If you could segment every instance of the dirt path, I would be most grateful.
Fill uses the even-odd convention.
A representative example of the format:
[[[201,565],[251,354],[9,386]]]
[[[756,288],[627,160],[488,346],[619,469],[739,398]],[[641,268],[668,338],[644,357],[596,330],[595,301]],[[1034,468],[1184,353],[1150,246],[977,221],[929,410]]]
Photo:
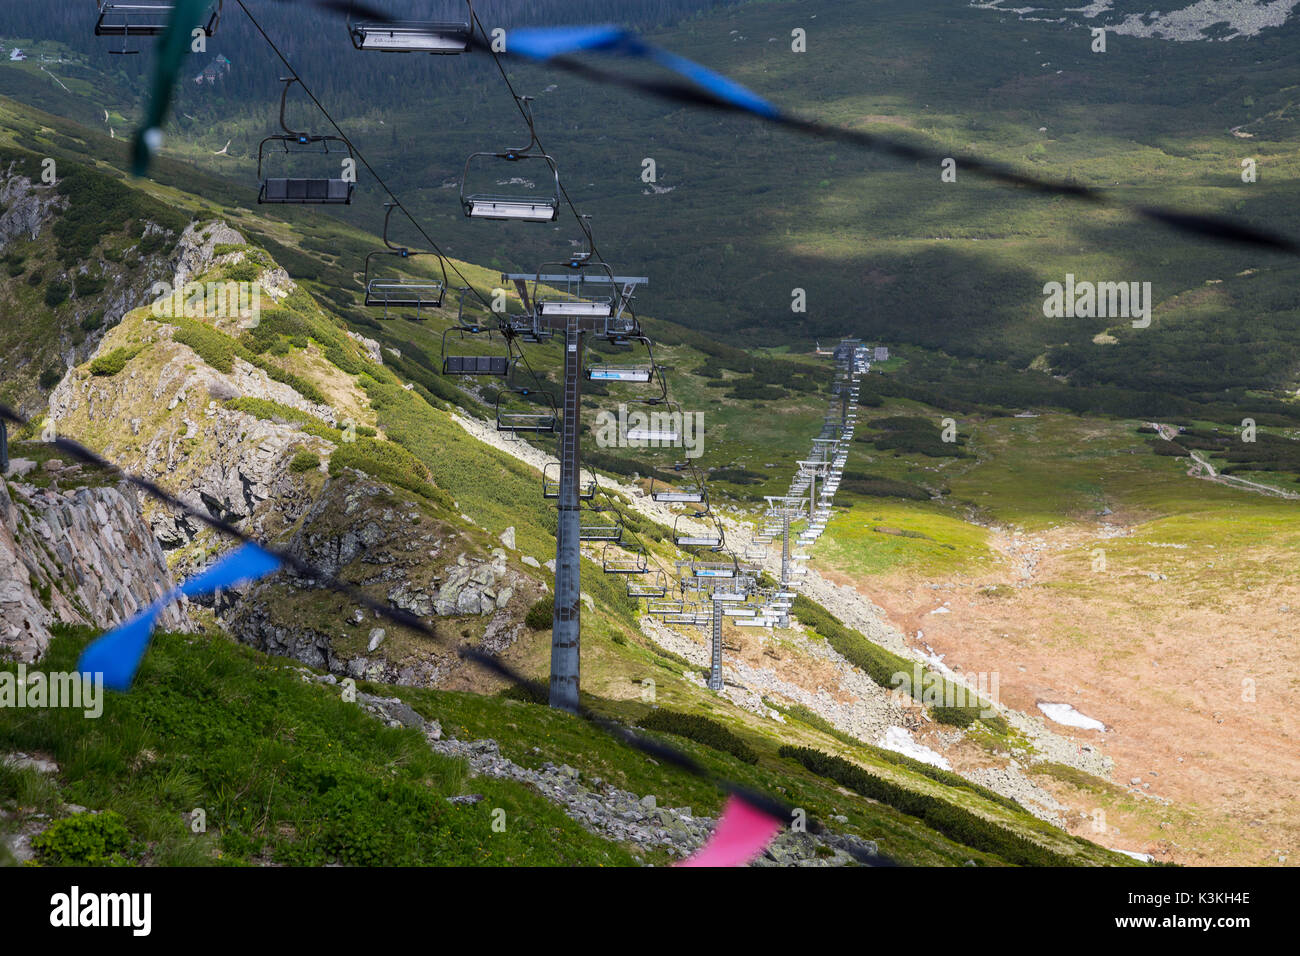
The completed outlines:
[[[1188,470],[1187,474],[1192,477],[1271,496],[1292,500],[1300,500],[1300,494],[1231,475],[1220,474],[1208,459],[1200,451],[1188,449],[1193,464]],[[1161,438],[1167,441],[1175,441],[1179,433],[1176,427],[1157,423],[1147,423],[1154,427]]]

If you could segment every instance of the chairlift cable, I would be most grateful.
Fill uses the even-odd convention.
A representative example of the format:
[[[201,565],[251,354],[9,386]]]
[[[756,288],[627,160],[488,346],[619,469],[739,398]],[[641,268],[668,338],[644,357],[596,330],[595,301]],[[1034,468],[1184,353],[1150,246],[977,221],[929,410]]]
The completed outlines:
[[[449,260],[423,226],[405,206],[395,192],[391,189],[316,96],[284,54],[247,7],[245,0],[235,0],[252,25],[270,47],[285,67],[294,77],[304,92],[348,146],[355,156],[425,240],[430,248],[443,262],[444,267],[449,265],[462,284],[471,288],[477,298],[490,309],[490,303],[472,284],[453,262]]]

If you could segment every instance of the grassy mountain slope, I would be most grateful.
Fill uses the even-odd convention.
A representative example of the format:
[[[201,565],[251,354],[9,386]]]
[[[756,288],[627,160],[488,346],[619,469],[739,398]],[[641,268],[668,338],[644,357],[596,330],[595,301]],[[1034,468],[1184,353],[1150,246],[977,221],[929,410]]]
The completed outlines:
[[[435,332],[449,320],[380,323],[386,342],[403,341],[403,375],[347,334],[344,315],[278,270],[285,249],[324,270],[339,266],[311,246],[341,234],[297,230],[246,211],[227,217],[250,237],[266,235],[265,246],[242,242],[194,196],[163,184],[129,182],[127,189],[163,199],[190,220],[180,248],[203,251],[200,279],[259,279],[276,292],[253,328],[240,316],[159,317],[147,307],[131,310],[105,333],[94,358],[75,367],[53,395],[59,429],[315,561],[335,559],[337,572],[383,600],[429,597],[461,559],[483,569],[504,528],[515,527],[517,550],[499,558],[515,593],[496,592],[494,609],[436,609],[439,643],[389,628],[378,656],[367,657],[371,626],[348,623],[356,609],[330,593],[278,578],[243,596],[241,607],[257,607],[259,635],[291,628],[331,647],[330,670],[361,662],[358,676],[387,679],[418,663],[451,659],[455,644],[485,642],[495,621],[510,632],[502,657],[533,675],[544,675],[548,634],[520,625],[529,600],[549,578],[522,557],[547,558],[554,512],[540,496],[537,472],[469,437],[449,415],[487,413],[471,396],[426,373]],[[162,638],[134,694],[112,700],[106,724],[71,720],[60,712],[3,716],[4,747],[52,754],[63,769],[56,783],[25,773],[4,774],[8,826],[32,822],[31,811],[68,802],[122,813],[131,838],[156,862],[207,861],[218,851],[237,861],[430,862],[479,844],[483,806],[459,818],[430,796],[455,796],[464,770],[411,753],[411,736],[366,728],[323,694],[312,697],[278,661],[217,639]],[[1074,863],[1123,862],[1095,845],[1069,837],[1014,805],[872,749],[813,716],[777,720],[708,693],[693,679],[695,669],[657,647],[639,628],[635,608],[616,581],[589,565],[583,580],[592,602],[584,618],[584,679],[591,706],[623,721],[644,716],[643,679],[653,676],[660,705],[720,720],[760,755],[754,766],[688,742],[688,749],[729,775],[798,798],[819,814],[847,816],[846,827],[906,862],[1025,862],[1025,847]],[[470,736],[490,736],[521,764],[559,760],[676,804],[717,810],[718,792],[628,753],[565,715],[492,696],[501,683],[461,671],[437,687],[382,689]],[[433,814],[439,839],[379,837],[357,849],[338,830],[387,795]],[[787,742],[844,755],[899,789],[861,799],[777,753]],[[531,818],[532,826],[473,862],[521,860],[569,826],[515,787],[491,794]],[[180,573],[223,546],[206,532],[168,525],[157,513],[155,526],[173,533],[171,560]],[[538,848],[535,862],[627,862],[624,850],[582,838],[562,856]],[[220,808],[220,839],[191,841],[176,814],[210,803]],[[203,751],[208,732],[190,708],[192,699],[207,701],[223,735],[218,752]],[[273,787],[275,758],[294,763],[293,786],[307,810]],[[357,743],[358,753],[337,763],[314,744],[342,733]],[[812,421],[813,400],[795,395],[787,400],[797,426]],[[377,790],[375,769],[396,763],[392,792]],[[50,666],[73,659],[81,634],[60,644]],[[704,354],[683,342],[672,355],[685,365],[704,361]],[[263,747],[240,746],[248,734],[263,737],[267,719],[277,727]],[[798,671],[800,635],[782,642]],[[357,426],[357,441],[346,441],[341,427],[349,416]],[[364,542],[357,555],[333,544],[346,539]],[[745,409],[739,399],[729,412],[740,431]],[[646,535],[667,557],[672,551],[649,527]],[[50,136],[24,115],[29,137]],[[799,445],[814,428],[802,428],[785,440]],[[375,573],[376,567],[400,567],[397,579]],[[1008,736],[990,746],[1025,746]],[[296,468],[304,453],[318,465]]]

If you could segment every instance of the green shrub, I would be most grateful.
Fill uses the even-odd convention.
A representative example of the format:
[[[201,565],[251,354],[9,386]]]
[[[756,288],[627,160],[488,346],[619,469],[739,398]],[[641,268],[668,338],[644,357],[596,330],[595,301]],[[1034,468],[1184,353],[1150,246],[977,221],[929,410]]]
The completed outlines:
[[[549,594],[534,603],[529,609],[525,617],[525,624],[534,631],[541,631],[548,630],[552,627],[554,614],[554,596]]]
[[[861,472],[846,471],[843,475],[840,487],[847,491],[866,496],[889,497],[896,497],[914,500],[929,500],[931,496],[930,492],[918,485],[908,482]]]
[[[46,287],[44,295],[44,303],[51,308],[56,308],[68,299],[72,288],[66,283],[59,280],[52,280]]]
[[[98,376],[113,376],[122,371],[126,364],[142,350],[142,346],[128,346],[117,348],[94,359],[90,366],[91,374]]]
[[[1183,447],[1178,441],[1158,439],[1149,441],[1149,444],[1155,454],[1159,456],[1178,457],[1186,457],[1190,454],[1187,448]]]
[[[292,473],[299,474],[314,470],[320,467],[320,458],[316,453],[305,450],[300,450],[295,454],[290,463],[289,469]]]
[[[84,813],[54,821],[44,832],[32,838],[32,845],[43,863],[59,866],[111,866],[128,865],[132,841],[127,826],[119,814],[110,811],[99,814]]]
[[[919,819],[931,828],[956,842],[993,855],[1013,864],[1031,866],[1052,866],[1073,865],[1070,858],[1013,832],[974,813],[930,795],[913,791],[868,772],[863,768],[844,759],[809,748],[781,746],[780,756],[794,760],[812,772],[838,783],[870,799],[878,801]]]
[[[195,351],[203,361],[217,371],[228,373],[232,371],[234,359],[240,350],[237,342],[231,337],[200,321],[182,317],[168,317],[162,321],[175,327],[173,340],[189,347]]]
[[[431,484],[431,476],[425,465],[413,454],[401,446],[389,441],[358,437],[355,442],[341,443],[331,458],[330,471],[332,475],[345,468],[353,468],[364,472],[379,480],[407,489],[432,500],[439,497],[437,489]]]
[[[226,278],[233,281],[248,282],[254,282],[259,276],[261,271],[257,265],[247,261],[227,266],[224,271]]]
[[[879,647],[849,628],[828,612],[800,593],[794,600],[792,611],[801,624],[816,631],[840,654],[865,673],[880,686],[891,689],[900,686],[894,679],[897,674],[905,674],[909,679],[905,686],[915,699],[922,700],[927,692],[935,694],[942,700],[970,700],[970,692],[921,667],[920,686],[915,686],[916,663]],[[981,719],[987,726],[1005,731],[1005,723],[998,717],[978,718],[979,712],[985,706],[978,704],[968,708],[933,707],[937,719],[950,724],[965,719],[967,709],[975,714],[972,720],[956,725],[966,726],[975,719]],[[931,691],[925,690],[933,675],[935,683]],[[943,711],[943,720],[937,713]]]
[[[78,297],[89,297],[99,293],[106,287],[106,281],[103,277],[86,274],[77,274],[74,278],[74,287]]]
[[[974,456],[963,448],[968,437],[959,433],[954,442],[945,442],[942,438],[942,428],[937,421],[917,416],[898,415],[871,420],[868,427],[874,432],[859,436],[859,440],[872,444],[879,450],[896,450],[902,454],[917,453],[936,458],[969,458]]]
[[[224,401],[223,406],[229,409],[243,412],[264,420],[303,425],[316,423],[328,428],[325,424],[308,412],[270,400],[244,396]],[[336,429],[329,429],[333,434],[331,440],[338,441],[340,432]]]
[[[41,372],[38,381],[39,388],[43,391],[48,391],[54,388],[62,379],[62,370],[55,367],[50,367]]]
[[[652,711],[638,723],[639,728],[680,736],[733,755],[743,762],[751,765],[757,763],[758,755],[742,740],[718,722],[704,716],[688,714],[662,709]]]

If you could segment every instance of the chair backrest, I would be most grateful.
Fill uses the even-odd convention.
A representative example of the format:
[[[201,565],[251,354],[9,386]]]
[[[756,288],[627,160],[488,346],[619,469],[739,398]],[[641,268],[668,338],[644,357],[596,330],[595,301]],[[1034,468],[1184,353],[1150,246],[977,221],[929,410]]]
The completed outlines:
[[[264,182],[261,201],[272,203],[332,204],[349,203],[353,184],[342,179],[269,178]]]
[[[450,374],[473,375],[489,375],[504,376],[508,373],[509,359],[504,356],[448,356],[445,362],[445,373]]]

